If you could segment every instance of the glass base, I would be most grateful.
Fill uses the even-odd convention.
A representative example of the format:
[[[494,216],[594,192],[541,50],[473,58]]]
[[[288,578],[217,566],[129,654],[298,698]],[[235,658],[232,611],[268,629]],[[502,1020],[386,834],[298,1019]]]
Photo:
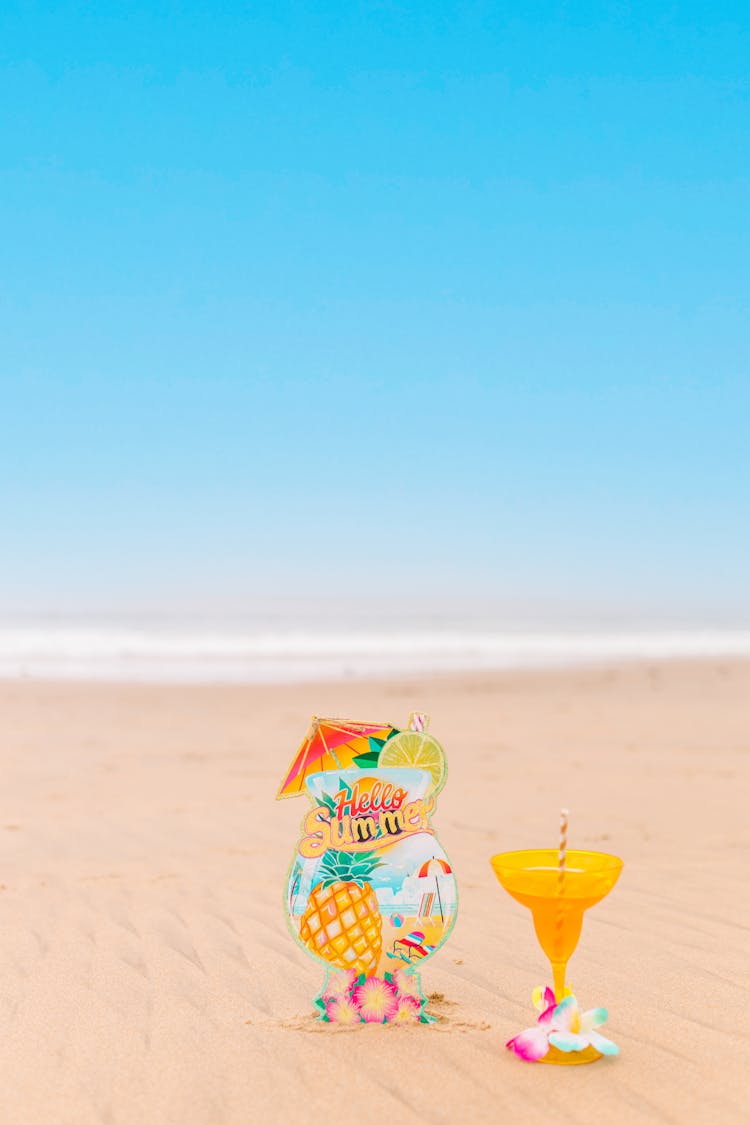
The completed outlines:
[[[538,1061],[540,1062],[561,1065],[580,1065],[597,1061],[603,1056],[591,1046],[587,1047],[582,1051],[565,1052],[561,1051],[553,1046],[551,1046],[547,1055]]]

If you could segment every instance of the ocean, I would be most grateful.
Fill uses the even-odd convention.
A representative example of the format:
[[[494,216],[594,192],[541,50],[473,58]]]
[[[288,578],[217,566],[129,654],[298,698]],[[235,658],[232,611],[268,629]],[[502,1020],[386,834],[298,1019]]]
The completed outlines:
[[[334,614],[312,610],[269,610],[248,614],[216,616],[165,615],[29,616],[0,619],[0,680],[47,679],[155,682],[288,682],[346,678],[374,678],[499,669],[551,667],[644,659],[750,657],[750,629],[678,627],[596,627],[505,624],[480,613],[394,613],[365,611]]]

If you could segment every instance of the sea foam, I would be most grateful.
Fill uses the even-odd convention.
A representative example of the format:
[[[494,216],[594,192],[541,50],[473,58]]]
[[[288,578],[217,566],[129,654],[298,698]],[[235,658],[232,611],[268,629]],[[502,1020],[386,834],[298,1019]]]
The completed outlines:
[[[558,666],[652,659],[750,656],[750,630],[694,629],[581,630],[483,626],[475,621],[442,628],[439,622],[386,623],[358,622],[327,627],[324,622],[298,624],[288,619],[254,621],[214,621],[143,619],[85,621],[0,621],[0,678],[186,682],[286,682],[344,678],[377,678],[418,674]]]

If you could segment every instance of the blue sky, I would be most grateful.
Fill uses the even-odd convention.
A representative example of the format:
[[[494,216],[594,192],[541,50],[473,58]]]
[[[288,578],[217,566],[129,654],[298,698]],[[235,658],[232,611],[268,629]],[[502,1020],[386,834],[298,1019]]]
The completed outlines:
[[[743,3],[471,3],[7,3],[0,10],[0,610],[170,607],[233,610],[279,594],[429,599],[465,594],[556,612],[750,620],[750,320],[750,79],[750,18]]]

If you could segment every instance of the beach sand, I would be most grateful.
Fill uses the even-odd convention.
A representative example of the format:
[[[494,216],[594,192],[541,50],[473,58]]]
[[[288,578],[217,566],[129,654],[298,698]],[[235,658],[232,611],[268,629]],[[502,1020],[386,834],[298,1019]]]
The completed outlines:
[[[713,661],[467,676],[407,682],[205,687],[18,683],[0,686],[0,1120],[14,1125],[291,1122],[605,1122],[745,1122],[750,1098],[750,1024],[748,1014],[750,816],[750,663]],[[281,893],[306,801],[273,799],[312,712],[403,723],[413,708],[432,713],[432,730],[448,750],[449,778],[433,822],[459,879],[461,909],[451,941],[423,968],[423,983],[439,1021],[433,1027],[336,1029],[314,1022],[310,1005],[323,971],[294,944],[285,927]],[[584,1006],[607,1005],[620,1058],[572,1068],[522,1064],[503,1048],[507,1038],[532,1022],[531,989],[550,977],[527,912],[499,888],[487,860],[496,850],[556,845],[559,806],[571,808],[570,845],[613,851],[625,858],[624,874],[611,896],[588,913],[568,976]]]

